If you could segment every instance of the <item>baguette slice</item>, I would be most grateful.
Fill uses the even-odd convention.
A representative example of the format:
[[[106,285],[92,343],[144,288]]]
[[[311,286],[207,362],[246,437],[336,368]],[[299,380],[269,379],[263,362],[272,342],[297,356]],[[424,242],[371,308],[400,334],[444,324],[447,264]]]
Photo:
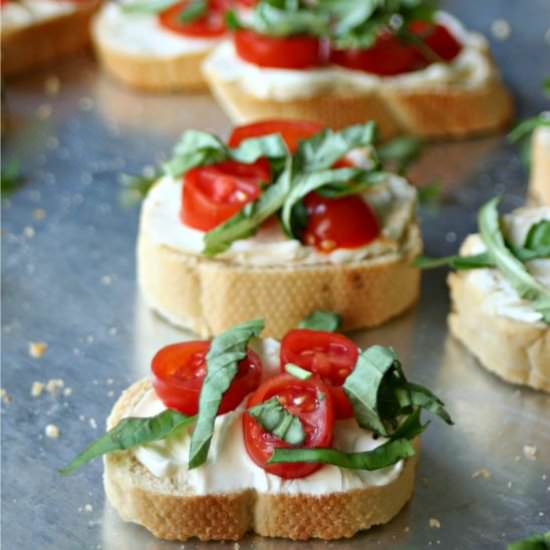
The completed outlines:
[[[237,493],[202,495],[190,494],[182,484],[174,480],[156,478],[135,459],[131,451],[109,454],[104,459],[104,484],[108,500],[124,520],[140,524],[161,539],[184,540],[195,537],[204,540],[238,540],[250,531],[266,537],[279,537],[301,540],[316,538],[328,540],[351,537],[357,532],[387,522],[397,514],[412,496],[419,444],[416,440],[417,456],[406,460],[401,475],[389,485],[367,487],[363,489],[317,496],[300,494],[265,494],[250,490]],[[116,403],[108,420],[108,429],[115,426],[150,386],[149,380],[142,380],[129,388]]]
[[[201,71],[201,65],[210,52],[218,44],[218,40],[212,40],[212,47],[183,53],[169,54],[152,50],[146,53],[133,53],[115,48],[104,39],[104,29],[106,25],[106,10],[115,8],[106,6],[93,21],[92,35],[94,46],[101,65],[116,79],[132,87],[152,92],[199,91],[206,89],[206,83]]]
[[[90,39],[90,21],[100,4],[98,0],[78,2],[75,11],[39,21],[23,27],[2,30],[1,45],[2,56],[1,71],[2,77],[10,77],[23,74],[35,68],[48,63],[59,57],[76,53],[88,46]]]
[[[529,190],[530,196],[536,204],[542,204],[550,206],[550,127],[541,127],[535,130],[532,140],[532,163]]]
[[[279,338],[315,309],[325,309],[342,314],[344,330],[373,327],[381,324],[411,307],[418,300],[420,273],[411,264],[414,257],[421,252],[422,243],[417,224],[410,225],[400,254],[390,254],[377,258],[342,264],[304,265],[268,267],[252,267],[185,253],[153,241],[142,218],[137,247],[138,282],[145,300],[150,307],[174,324],[191,330],[204,337],[214,335],[248,319],[262,317],[266,323],[264,334]]]

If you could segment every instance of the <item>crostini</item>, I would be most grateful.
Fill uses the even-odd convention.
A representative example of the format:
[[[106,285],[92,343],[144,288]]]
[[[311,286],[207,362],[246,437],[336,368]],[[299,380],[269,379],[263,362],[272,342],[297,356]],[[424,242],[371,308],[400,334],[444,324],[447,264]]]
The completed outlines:
[[[342,315],[344,330],[377,326],[412,306],[418,298],[420,274],[411,264],[423,244],[415,217],[416,191],[402,177],[382,171],[375,147],[375,124],[351,126],[340,132],[324,130],[316,123],[279,120],[235,128],[227,144],[212,134],[191,130],[184,133],[174,150],[174,157],[164,165],[143,202],[137,248],[137,279],[145,301],[166,319],[203,336],[215,335],[246,319],[264,315],[267,335],[279,337],[313,309],[330,309]]]
[[[93,39],[100,62],[110,74],[132,87],[161,92],[183,90],[196,90],[206,87],[201,71],[201,63],[226,34],[225,15],[230,0],[211,0],[191,1],[167,0],[163,2],[152,2],[148,0],[131,0],[127,2],[108,2],[95,19],[93,26]]]
[[[89,44],[90,36],[89,28],[91,18],[101,3],[97,0],[3,0],[0,5],[2,35],[1,40],[1,71],[3,78],[23,74],[32,69],[49,62],[61,56],[78,52]]]
[[[538,117],[538,124],[533,134],[532,141],[532,162],[529,189],[530,196],[535,203],[550,206],[550,112],[546,112]]]
[[[383,137],[404,133],[433,138],[459,138],[467,135],[498,130],[509,122],[512,115],[512,101],[500,78],[484,37],[466,30],[456,18],[432,8],[434,3],[425,1],[364,3],[360,2],[289,2],[284,4],[270,0],[259,0],[250,16],[231,19],[235,30],[232,41],[225,42],[209,56],[204,65],[204,72],[212,91],[235,123],[244,123],[272,117],[307,119],[335,128],[374,119],[379,125]]]
[[[499,219],[497,208],[498,200],[494,199],[483,206],[479,214],[479,234],[470,235],[462,245],[459,256],[438,259],[418,258],[416,264],[424,268],[448,265],[455,270],[448,278],[453,308],[448,319],[451,333],[465,345],[479,360],[482,365],[506,381],[550,392],[550,207],[522,207]]]
[[[263,536],[304,540],[314,538],[329,540],[350,537],[362,530],[390,521],[412,497],[421,431],[425,429],[420,417],[422,408],[436,414],[449,424],[453,423],[441,400],[426,388],[408,382],[394,350],[379,345],[361,351],[349,338],[335,332],[335,315],[317,311],[302,323],[303,328],[290,330],[281,341],[259,338],[264,321],[252,321],[236,326],[212,340],[175,343],[160,350],[152,360],[152,378],[135,383],[119,398],[106,424],[109,431],[60,472],[67,475],[91,459],[104,455],[104,484],[108,500],[124,520],[138,523],[162,539],[238,540],[251,531]]]

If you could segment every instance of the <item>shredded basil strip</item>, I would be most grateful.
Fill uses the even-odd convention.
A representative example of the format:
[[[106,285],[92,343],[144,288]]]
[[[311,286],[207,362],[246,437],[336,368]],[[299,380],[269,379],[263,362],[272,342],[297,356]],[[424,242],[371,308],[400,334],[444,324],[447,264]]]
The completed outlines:
[[[206,14],[208,10],[208,5],[207,0],[192,0],[189,4],[185,6],[177,18],[181,23],[190,23],[200,18]]]
[[[306,370],[292,363],[287,363],[284,367],[285,371],[296,378],[302,380],[307,380],[312,376],[312,372]]]
[[[2,197],[6,197],[17,190],[24,183],[25,179],[21,173],[19,163],[14,160],[10,160],[1,168],[0,189]]]
[[[491,200],[482,207],[479,213],[478,219],[480,234],[490,256],[498,269],[518,293],[520,297],[531,302],[536,310],[541,313],[546,324],[550,324],[550,290],[540,283],[530,274],[522,263],[514,255],[506,245],[501,230],[497,207],[500,198],[496,198]]]
[[[263,428],[267,432],[272,434],[289,444],[294,446],[301,445],[305,439],[305,433],[300,418],[292,414],[282,405],[277,397],[274,397],[269,400],[251,408],[247,411]]]
[[[391,162],[395,164],[399,174],[405,174],[409,166],[420,156],[422,149],[422,141],[418,138],[411,136],[401,136],[385,143],[377,148],[379,159],[383,162]]]
[[[535,129],[539,127],[550,126],[550,116],[543,114],[527,119],[518,124],[508,135],[509,141],[513,143],[520,141],[530,136]]]
[[[206,461],[214,429],[215,419],[223,396],[230,386],[238,370],[238,362],[245,358],[247,353],[247,345],[251,338],[259,336],[264,327],[264,321],[259,319],[237,325],[213,339],[206,357],[207,371],[201,390],[199,398],[199,409],[195,428],[191,438],[189,458],[189,469],[195,468],[201,465]]]
[[[507,545],[507,550],[550,550],[550,530],[546,534],[534,535],[522,540],[511,543]]]
[[[112,429],[100,437],[78,456],[67,466],[58,471],[61,475],[70,475],[82,465],[96,458],[109,453],[126,450],[155,441],[167,438],[178,430],[190,425],[195,421],[196,416],[186,416],[176,411],[169,409],[153,417],[145,418],[126,418],[122,420]]]
[[[331,311],[315,310],[308,316],[299,323],[298,327],[302,329],[307,329],[320,331],[333,332],[337,331],[340,328],[342,320],[340,315]]]
[[[154,14],[164,10],[177,3],[180,0],[141,0],[139,1],[119,4],[122,10],[127,13],[143,13]]]

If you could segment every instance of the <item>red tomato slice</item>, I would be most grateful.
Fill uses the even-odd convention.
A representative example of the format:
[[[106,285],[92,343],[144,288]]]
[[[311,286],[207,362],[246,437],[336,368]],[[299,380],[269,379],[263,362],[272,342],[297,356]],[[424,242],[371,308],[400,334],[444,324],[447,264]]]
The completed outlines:
[[[299,417],[303,424],[305,433],[305,440],[301,448],[321,448],[330,447],[332,441],[334,420],[334,414],[332,398],[329,390],[319,378],[313,377],[304,381],[287,374],[282,374],[276,377],[266,380],[253,394],[248,401],[248,408],[252,407],[277,396],[285,408],[294,415]],[[267,464],[275,448],[287,448],[291,446],[272,434],[265,432],[261,425],[246,412],[243,416],[243,428],[245,445],[250,458],[260,467],[270,473],[287,479],[304,477],[314,472],[320,468],[321,464],[298,463],[276,464]]]
[[[221,36],[226,32],[225,17],[225,12],[230,6],[229,0],[210,0],[208,10],[206,14],[191,22],[187,23],[179,21],[179,16],[184,8],[189,4],[189,0],[184,0],[171,6],[159,14],[159,22],[161,26],[168,30],[185,36],[205,38],[213,38]]]
[[[366,245],[375,239],[380,233],[379,224],[371,207],[359,196],[355,195],[339,198],[325,198],[316,193],[312,192],[305,197],[304,202],[308,216],[307,226],[304,233],[303,241],[310,246],[315,246],[319,251],[327,253],[337,248],[356,248]]]
[[[354,413],[351,405],[341,386],[354,368],[358,357],[358,350],[356,345],[348,338],[340,334],[304,329],[295,329],[288,332],[281,342],[280,357],[281,368],[282,372],[287,363],[292,363],[319,376],[330,390],[333,398],[336,419],[344,419],[353,417]]]
[[[168,408],[174,409],[186,415],[193,415],[198,413],[199,394],[207,371],[206,356],[210,346],[210,341],[190,341],[167,346],[158,351],[152,361],[153,386],[158,396]],[[248,394],[257,388],[261,380],[262,364],[260,358],[253,351],[249,350],[246,358],[239,362],[237,374],[228,390],[224,395],[219,409],[218,414],[226,413],[236,408]]]
[[[261,192],[260,184],[270,182],[270,163],[264,158],[250,164],[241,163],[236,161],[228,161],[192,169],[185,174],[182,195],[182,208],[180,214],[181,221],[186,225],[203,231],[207,231],[226,221],[239,211],[247,204],[258,198]]]
[[[295,120],[274,119],[272,120],[265,120],[237,127],[233,130],[228,143],[231,148],[237,147],[243,140],[271,134],[280,134],[291,152],[295,152],[300,141],[308,138],[320,132],[323,128],[321,124],[314,122]]]
[[[412,33],[421,37],[427,46],[441,58],[448,62],[453,60],[462,50],[462,44],[451,34],[447,28],[440,24],[433,24],[421,21],[415,21],[410,24],[409,29]]]
[[[416,45],[404,43],[392,33],[385,31],[380,34],[373,46],[367,49],[344,50],[340,49],[332,49],[329,59],[334,63],[352,69],[359,70],[382,76],[393,76],[417,70],[423,68],[432,62]],[[462,49],[462,45],[456,40],[446,28],[439,24],[433,24],[421,21],[415,21],[410,24],[409,28],[412,33],[422,38],[428,47],[445,61],[450,61],[456,57]]]
[[[289,69],[304,69],[321,64],[322,58],[321,42],[317,37],[302,35],[283,37],[273,37],[259,34],[250,30],[237,30],[234,35],[234,43],[238,56],[248,62],[263,67]]]

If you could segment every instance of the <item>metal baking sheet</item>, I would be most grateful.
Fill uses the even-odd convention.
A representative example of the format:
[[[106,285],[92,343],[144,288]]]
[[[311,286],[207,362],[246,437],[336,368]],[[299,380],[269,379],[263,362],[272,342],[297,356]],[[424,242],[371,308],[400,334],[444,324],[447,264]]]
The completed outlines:
[[[2,260],[2,385],[8,395],[2,403],[2,547],[8,549],[69,549],[150,550],[183,548],[180,544],[159,542],[138,526],[123,524],[105,502],[101,481],[101,464],[97,461],[67,479],[55,472],[103,430],[106,416],[120,391],[147,371],[152,353],[163,344],[187,337],[160,320],[143,307],[136,292],[134,250],[139,209],[122,207],[118,201],[120,172],[137,172],[162,158],[183,129],[196,126],[226,134],[231,124],[209,96],[149,96],[129,91],[99,73],[90,57],[81,55],[6,86],[2,129],[4,160],[18,159],[27,180],[22,188],[3,203]],[[425,274],[421,301],[415,310],[379,330],[353,335],[359,343],[392,344],[400,352],[411,378],[432,386],[446,402],[457,424],[451,429],[435,420],[424,438],[415,498],[391,523],[347,541],[298,543],[249,537],[240,543],[242,548],[268,549],[297,548],[503,548],[505,543],[550,528],[550,396],[505,384],[485,371],[446,331],[448,300],[444,271]],[[494,193],[503,193],[505,209],[523,204],[527,176],[514,148],[501,136],[432,147],[413,175],[422,184],[439,178],[446,186],[445,200],[438,210],[426,209],[421,212],[427,251],[432,254],[453,253],[464,236],[474,229],[477,207]],[[495,19],[506,19],[512,32],[505,42],[492,39],[494,53],[518,100],[521,117],[546,108],[540,82],[550,74],[550,3],[546,0],[515,2],[509,0],[457,1],[444,2],[468,24],[490,36]],[[31,397],[32,382],[62,379],[65,388],[54,397],[45,391],[40,397]],[[49,346],[42,359],[29,356],[29,342],[44,341]],[[44,437],[47,424],[59,426],[59,439]],[[537,447],[535,461],[525,457],[525,445]],[[187,542],[185,548],[207,548],[206,544]],[[438,519],[440,528],[430,527],[430,519]]]

